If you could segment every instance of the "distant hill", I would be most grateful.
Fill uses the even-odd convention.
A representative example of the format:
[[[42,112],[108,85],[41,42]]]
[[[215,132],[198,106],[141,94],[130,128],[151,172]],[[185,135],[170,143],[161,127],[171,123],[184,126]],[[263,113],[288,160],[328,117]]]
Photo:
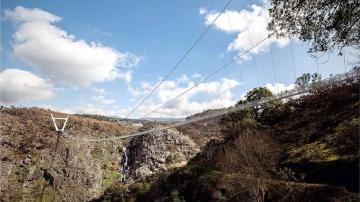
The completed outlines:
[[[146,118],[144,119],[152,122],[167,123],[175,123],[180,122],[185,120],[185,118]]]
[[[98,120],[108,121],[115,122],[119,121],[131,123],[147,123],[151,122],[164,123],[175,123],[180,122],[185,120],[185,118],[151,118],[137,119],[123,118],[116,116],[106,116],[102,115],[84,114],[76,114],[79,116],[97,119]]]

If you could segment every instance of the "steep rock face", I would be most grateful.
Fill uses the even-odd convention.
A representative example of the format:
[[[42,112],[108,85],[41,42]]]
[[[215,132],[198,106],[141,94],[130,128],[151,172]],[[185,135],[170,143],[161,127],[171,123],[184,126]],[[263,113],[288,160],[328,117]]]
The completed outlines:
[[[221,123],[221,117],[215,117],[217,118],[213,118],[207,119],[203,121],[195,122],[181,126],[178,127],[179,132],[180,131],[187,136],[188,136],[201,148],[206,145],[210,141],[215,139],[218,140],[222,140],[226,135],[227,134],[223,132],[224,128],[224,127]],[[195,117],[198,115],[194,115]],[[199,113],[202,114],[204,113]]]
[[[200,151],[197,145],[192,140],[175,129],[168,129],[166,130],[154,132],[147,135],[135,137],[131,140],[127,149],[128,155],[129,177],[135,180],[139,179],[143,179],[154,174],[165,171],[169,168],[178,166],[186,163],[191,158]],[[150,127],[144,127],[140,130],[145,130]]]
[[[99,195],[113,182],[118,180],[120,176],[120,161],[122,154],[122,142],[110,142],[92,143],[77,141],[67,138],[59,133],[55,132],[48,111],[39,109],[28,109],[4,109],[0,111],[0,201],[85,201],[93,198]],[[70,116],[66,131],[71,135],[83,138],[98,138],[107,134],[115,135],[119,132],[124,132],[131,129],[116,123],[98,121],[93,119]],[[65,116],[58,114],[57,116]]]

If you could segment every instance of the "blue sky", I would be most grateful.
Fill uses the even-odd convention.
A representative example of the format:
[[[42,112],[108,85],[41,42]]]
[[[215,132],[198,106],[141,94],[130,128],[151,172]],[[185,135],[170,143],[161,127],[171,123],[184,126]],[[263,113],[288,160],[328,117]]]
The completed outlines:
[[[141,2],[127,1],[26,1],[6,0],[1,2],[1,72],[0,76],[1,92],[1,101],[3,105],[40,106],[70,113],[89,113],[124,116],[151,90],[179,59],[214,18],[227,2],[222,0],[202,1],[145,1]],[[265,23],[269,18],[267,14],[267,5],[262,1],[238,1],[234,0],[226,11],[184,61],[159,89],[132,117],[140,117],[164,103],[218,68],[267,35]],[[292,84],[295,78],[291,55],[290,40],[272,38],[264,44],[229,67],[201,85],[191,93],[150,116],[155,117],[183,117],[210,108],[215,108],[232,105],[243,96],[245,92],[260,84],[275,91],[292,88]],[[297,76],[303,73],[317,71],[315,60],[307,54],[308,44],[292,39],[295,67]],[[344,72],[344,58],[333,54],[323,56],[319,61],[319,72],[326,77],[331,73],[335,74]],[[346,49],[345,68],[350,70],[354,55]],[[273,53],[276,72],[276,82],[274,76],[270,47]],[[256,76],[254,63],[256,63],[258,73]]]

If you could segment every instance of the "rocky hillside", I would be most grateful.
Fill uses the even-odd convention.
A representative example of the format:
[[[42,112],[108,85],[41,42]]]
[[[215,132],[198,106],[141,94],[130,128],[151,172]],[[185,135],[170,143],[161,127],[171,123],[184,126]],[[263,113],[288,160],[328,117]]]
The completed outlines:
[[[51,111],[37,108],[2,108],[0,112],[0,161],[1,200],[6,201],[305,201],[359,201],[359,129],[360,125],[359,108],[359,80],[354,80],[342,85],[335,85],[325,89],[318,89],[305,96],[284,103],[278,102],[255,109],[247,109],[221,117],[137,137],[125,141],[103,142],[92,143],[73,140],[55,132],[50,116]],[[123,135],[135,131],[141,131],[160,126],[148,121],[141,126],[100,117],[71,115],[66,130],[69,135],[80,138],[98,138]],[[52,112],[57,116],[66,116],[63,114]]]
[[[206,143],[198,154],[185,166],[172,169],[157,175],[156,180],[143,180],[129,186],[117,183],[110,187],[98,201],[126,201],[130,200],[141,201],[359,201],[359,130],[360,126],[359,107],[359,80],[353,80],[341,85],[335,85],[325,89],[318,89],[303,97],[282,103],[278,102],[274,105],[263,107],[259,114],[258,109],[248,109],[225,116],[218,120],[205,121],[180,128],[200,145]],[[211,129],[206,130],[207,125],[218,129],[215,133]]]
[[[100,195],[113,181],[117,181],[120,175],[119,169],[122,152],[122,142],[91,143],[77,142],[63,136],[59,133],[55,131],[50,115],[51,111],[35,108],[2,108],[0,112],[0,166],[1,170],[0,175],[0,191],[1,199],[5,201],[27,201],[31,200],[40,201],[84,201]],[[101,121],[93,119],[70,115],[68,124],[66,129],[69,134],[79,137],[95,138],[121,135],[138,129],[131,126],[118,124],[113,122]],[[64,114],[55,113],[55,116],[64,117]]]
[[[0,112],[0,153],[1,167],[0,180],[1,200],[8,201],[87,201],[100,197],[104,191],[116,183],[132,184],[137,181],[147,179],[155,179],[154,175],[185,164],[190,159],[200,151],[198,147],[192,140],[175,129],[170,129],[134,138],[130,140],[107,142],[86,142],[73,140],[55,131],[50,115],[51,112],[56,117],[63,117],[67,115],[37,108],[2,108]],[[124,124],[124,122],[97,116],[70,115],[66,130],[66,134],[79,138],[90,138],[94,139],[101,138],[119,136],[137,131],[141,131],[160,126],[147,121],[141,129],[139,124]]]
[[[226,135],[226,133],[223,133],[224,129],[224,125],[220,124],[221,118],[212,118],[202,122],[195,122],[178,127],[177,129],[192,139],[200,148],[204,146],[211,140],[219,140],[223,139]]]

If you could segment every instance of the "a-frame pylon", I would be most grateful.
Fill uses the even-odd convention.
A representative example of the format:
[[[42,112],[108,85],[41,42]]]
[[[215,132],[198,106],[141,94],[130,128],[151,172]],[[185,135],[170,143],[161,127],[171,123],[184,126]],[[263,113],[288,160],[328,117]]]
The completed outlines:
[[[53,121],[55,128],[56,131],[63,132],[65,128],[66,124],[68,120],[68,118],[69,116],[65,117],[67,118],[54,118],[54,117],[51,112],[51,117]],[[59,129],[59,128],[56,123],[56,120],[64,120],[64,122],[63,126]]]

